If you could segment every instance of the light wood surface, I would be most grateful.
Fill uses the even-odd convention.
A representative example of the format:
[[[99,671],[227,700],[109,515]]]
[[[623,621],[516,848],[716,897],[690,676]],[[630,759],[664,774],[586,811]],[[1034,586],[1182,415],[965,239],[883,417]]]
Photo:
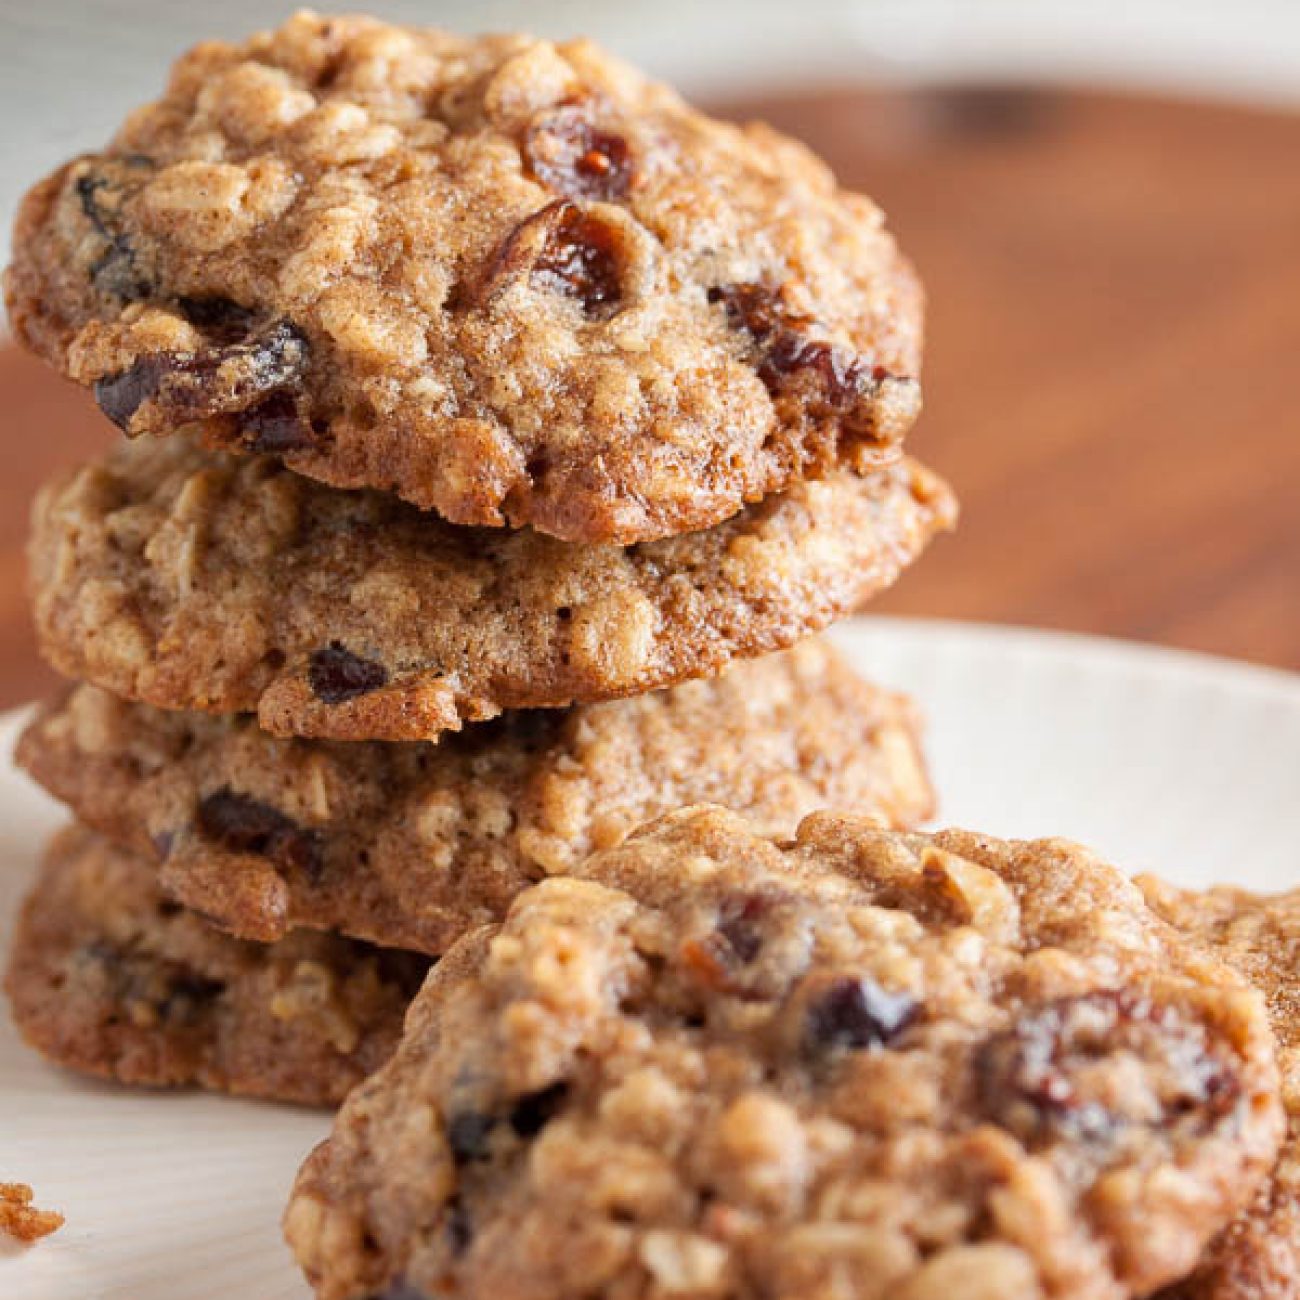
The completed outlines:
[[[875,607],[892,612],[1050,626],[1158,641],[1300,669],[1300,153],[1300,117],[1232,108],[1057,92],[985,91],[878,95],[848,90],[723,106],[737,116],[762,116],[804,138],[830,160],[845,182],[875,195],[924,276],[930,295],[925,413],[911,446],[952,480],[964,502],[963,524]],[[102,448],[114,435],[85,396],[11,349],[0,349],[5,474],[0,477],[0,705],[12,704],[49,687],[26,623],[21,551],[30,495],[41,478]]]

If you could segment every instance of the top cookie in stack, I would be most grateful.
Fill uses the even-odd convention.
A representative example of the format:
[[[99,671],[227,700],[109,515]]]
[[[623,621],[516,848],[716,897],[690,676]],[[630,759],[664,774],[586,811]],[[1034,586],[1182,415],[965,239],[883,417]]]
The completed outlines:
[[[423,740],[506,711],[626,696],[721,672],[731,661],[781,649],[855,609],[895,577],[954,516],[948,488],[899,450],[918,409],[923,296],[872,202],[841,190],[819,160],[769,129],[716,123],[588,44],[456,35],[303,14],[243,45],[203,44],[178,62],[164,98],[132,115],[107,150],[64,166],[25,199],[6,291],[18,336],[95,395],[105,414],[138,441],[45,493],[37,507],[33,552],[38,627],[47,653],[61,670],[161,708],[254,712],[273,733],[342,739]]]
[[[212,447],[279,454],[293,469],[338,487],[385,489],[456,524],[529,526],[569,542],[632,544],[714,526],[766,495],[808,480],[889,464],[920,408],[921,289],[870,200],[840,191],[826,168],[802,148],[768,130],[717,124],[585,42],[559,46],[523,37],[472,38],[304,15],[241,46],[205,43],[178,62],[164,98],[132,116],[105,152],[70,163],[30,194],[19,221],[9,291],[15,328],[42,355],[94,391],[104,412],[131,435],[195,427]]]

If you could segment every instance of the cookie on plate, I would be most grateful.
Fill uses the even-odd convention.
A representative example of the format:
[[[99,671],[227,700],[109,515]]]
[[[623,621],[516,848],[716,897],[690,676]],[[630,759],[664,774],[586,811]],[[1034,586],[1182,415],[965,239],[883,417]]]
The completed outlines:
[[[1184,891],[1149,877],[1139,880],[1150,906],[1191,939],[1234,967],[1265,995],[1279,1049],[1284,1104],[1288,1115],[1288,1131],[1271,1177],[1249,1208],[1217,1239],[1191,1278],[1162,1294],[1162,1300],[1290,1300],[1300,1293],[1300,1002],[1296,1001],[1300,968],[1300,890],[1276,896],[1261,896],[1228,887],[1204,892]]]
[[[338,739],[425,740],[504,711],[632,695],[721,672],[730,662],[783,648],[850,612],[893,580],[954,517],[947,486],[909,461],[864,478],[846,472],[791,488],[702,533],[631,547],[572,545],[531,532],[463,529],[378,492],[338,492],[290,472],[272,460],[207,452],[180,436],[128,444],[41,493],[35,508],[31,554],[35,620],[44,653],[65,674],[165,708],[223,712],[255,711],[269,732]]]
[[[911,701],[860,680],[830,645],[815,640],[778,655],[736,665],[721,677],[627,700],[510,714],[431,744],[287,741],[265,735],[252,717],[163,712],[82,684],[45,708],[19,741],[17,761],[84,822],[162,863],[163,892],[242,937],[270,941],[301,925],[333,930],[386,945],[439,954],[466,930],[501,918],[512,899],[532,882],[575,866],[594,849],[611,846],[642,821],[704,798],[742,810],[767,831],[789,833],[807,813],[829,802],[905,827],[931,814],[933,802]]]
[[[107,149],[71,162],[29,193],[17,222],[6,294],[16,334],[70,377],[93,388],[103,412],[131,434],[166,434],[195,423],[215,446],[279,454],[295,469],[338,486],[388,489],[459,524],[528,526],[572,541],[630,543],[710,527],[767,494],[838,468],[860,471],[888,462],[920,408],[922,291],[871,200],[841,190],[820,160],[770,129],[714,122],[585,41],[558,45],[521,36],[476,38],[305,14],[242,45],[205,42],[178,61],[162,99],[132,114]]]
[[[950,1296],[1072,1300],[1143,1295],[1190,1269],[1207,1241],[1251,1199],[1276,1150],[1281,1128],[1276,1066],[1262,998],[1227,970],[1192,952],[1125,877],[1067,842],[1006,843],[968,833],[904,834],[825,812],[805,819],[794,842],[770,841],[722,809],[695,808],[664,818],[590,860],[578,875],[545,881],[518,898],[503,925],[469,935],[440,962],[414,1004],[393,1062],[354,1092],[300,1174],[284,1220],[289,1241],[321,1300],[388,1294],[545,1300],[582,1295],[949,1300]]]
[[[334,1104],[389,1057],[400,1035],[404,1012],[431,964],[429,958],[302,930],[271,946],[243,942],[222,934],[158,893],[154,863],[119,848],[80,826],[58,835],[24,907],[11,949],[5,985],[17,1025],[26,1040],[50,1060],[77,1071],[139,1085],[168,1086],[192,1084],[235,1093],[317,1105]]]

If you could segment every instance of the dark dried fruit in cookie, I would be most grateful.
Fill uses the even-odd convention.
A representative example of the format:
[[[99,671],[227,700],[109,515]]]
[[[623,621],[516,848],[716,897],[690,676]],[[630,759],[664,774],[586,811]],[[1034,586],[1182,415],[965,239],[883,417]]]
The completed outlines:
[[[141,359],[126,370],[97,381],[94,387],[95,398],[101,410],[119,428],[128,429],[132,419],[141,406],[155,395],[163,377],[171,371],[174,358],[152,356]]]
[[[381,688],[388,682],[388,674],[383,665],[355,654],[336,640],[315,652],[311,657],[308,674],[309,685],[318,699],[329,705],[339,704]]]
[[[1240,1079],[1208,1046],[1203,1023],[1182,1017],[1175,1008],[1156,1007],[1145,998],[1119,990],[1059,999],[1041,1007],[983,1045],[977,1059],[978,1086],[985,1111],[1030,1144],[1077,1138],[1106,1143],[1129,1125],[1176,1126],[1186,1115],[1195,1114],[1202,1128],[1216,1124],[1236,1106],[1241,1096]],[[1143,1065],[1144,1076],[1156,1081],[1151,1094],[1139,1096],[1090,1093],[1089,1067],[1097,1060],[1115,1054],[1117,1042]]]
[[[590,319],[606,318],[618,310],[623,294],[622,234],[603,216],[565,200],[556,200],[521,222],[500,246],[473,297],[480,303],[488,302],[501,288],[526,276],[535,289],[575,300]]]
[[[887,1045],[916,1018],[920,1007],[910,995],[883,990],[870,979],[839,976],[815,994],[808,1005],[806,1021],[806,1037],[811,1048],[820,1051],[839,1049],[859,1050]]]
[[[883,382],[892,378],[884,368],[837,344],[815,337],[819,326],[814,319],[788,310],[778,293],[756,283],[719,286],[709,290],[709,301],[722,304],[731,324],[752,336],[759,354],[757,373],[774,398],[798,395],[816,417],[839,419],[849,431],[870,436],[877,418],[874,403]]]
[[[556,1115],[563,1104],[568,1093],[568,1084],[563,1081],[559,1081],[549,1086],[519,1098],[514,1105],[509,1116],[511,1126],[519,1137],[534,1137]]]
[[[89,170],[76,177],[74,191],[82,212],[105,247],[88,269],[92,283],[99,293],[126,303],[148,298],[153,290],[148,277],[140,268],[134,246],[121,229],[120,209],[123,197],[123,188],[105,173]]]
[[[215,344],[228,345],[245,340],[254,330],[255,314],[249,309],[227,298],[216,296],[182,297],[177,302],[178,309],[188,322],[203,332],[208,339]]]
[[[770,907],[770,901],[761,894],[738,895],[726,901],[719,910],[717,930],[736,960],[742,963],[749,963],[757,956],[762,944],[762,933],[759,923]]]
[[[82,970],[93,969],[114,991],[114,1000],[129,1008],[144,1010],[175,1025],[186,1025],[206,1006],[221,996],[225,989],[223,981],[199,976],[185,967],[158,957],[134,953],[103,940],[96,940],[82,946],[73,956],[73,964]]]
[[[127,369],[96,381],[94,392],[101,409],[119,427],[130,432],[141,407],[153,407],[169,427],[217,415],[242,413],[265,397],[296,385],[307,367],[308,347],[305,337],[291,324],[281,320],[246,340],[193,353],[163,353],[143,356]]]
[[[453,1112],[447,1123],[447,1139],[457,1163],[469,1163],[486,1159],[490,1152],[491,1136],[501,1122],[499,1116],[476,1109],[471,1108]],[[505,1119],[519,1138],[534,1138],[558,1112],[568,1094],[568,1083],[559,1081],[544,1088],[517,1098]]]
[[[626,197],[636,177],[631,147],[623,136],[598,124],[594,119],[595,107],[590,101],[579,101],[562,105],[538,117],[530,126],[525,138],[523,150],[528,168],[538,180],[566,198],[615,201]]]
[[[254,452],[276,454],[309,449],[317,444],[319,440],[307,422],[303,419],[293,396],[286,392],[275,394],[239,416],[241,445]]]
[[[702,936],[688,938],[682,946],[681,956],[688,970],[708,988],[744,998],[756,993],[744,970],[761,952],[763,940],[761,920],[771,909],[771,900],[761,894],[737,894],[723,900],[719,905],[713,929]]]
[[[203,836],[230,852],[263,856],[278,866],[297,870],[316,880],[323,868],[319,834],[302,827],[278,809],[226,787],[200,800],[197,812],[197,828]]]
[[[622,294],[617,232],[603,219],[572,204],[562,203],[552,217],[547,239],[532,271],[532,282],[541,288],[575,298],[590,317],[606,316],[617,310]]]
[[[221,981],[186,972],[177,974],[170,978],[166,997],[159,1011],[166,1019],[185,1021],[190,1020],[197,1011],[220,996],[225,991],[225,984]]]

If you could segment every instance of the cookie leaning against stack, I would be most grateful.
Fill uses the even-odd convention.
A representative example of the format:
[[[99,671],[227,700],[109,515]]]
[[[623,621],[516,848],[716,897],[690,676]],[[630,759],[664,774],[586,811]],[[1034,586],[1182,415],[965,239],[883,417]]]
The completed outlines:
[[[774,834],[830,802],[906,827],[932,805],[908,703],[856,679],[831,648],[806,640],[889,584],[955,516],[949,489],[900,450],[920,403],[921,290],[870,201],[842,192],[819,161],[773,133],[712,122],[594,48],[511,37],[474,39],[304,14],[242,46],[205,44],[179,61],[163,99],[133,115],[107,149],[62,168],[23,202],[5,291],[18,337],[93,394],[130,440],[39,496],[30,547],[36,621],[43,652],[78,685],[31,724],[19,760],[89,827],[57,840],[21,923],[7,981],[20,1026],[36,1046],[73,1067],[151,1084],[189,1081],[263,1095],[335,1101],[390,1050],[410,979],[472,927],[499,921],[519,892],[676,806],[709,799],[743,809]]]
[[[305,1163],[284,1219],[289,1242],[322,1300],[438,1295],[526,1300],[677,1295],[745,1300],[1087,1300],[1142,1296],[1189,1271],[1213,1236],[1249,1205],[1276,1151],[1281,1123],[1272,1040],[1261,999],[1152,914],[1135,885],[1076,846],[1057,841],[1012,844],[961,832],[910,835],[824,812],[805,820],[793,841],[772,842],[729,811],[705,807],[672,814],[589,860],[579,871],[521,893],[502,924],[467,935],[437,966],[414,1003],[396,1057],[348,1097],[331,1136]]]

